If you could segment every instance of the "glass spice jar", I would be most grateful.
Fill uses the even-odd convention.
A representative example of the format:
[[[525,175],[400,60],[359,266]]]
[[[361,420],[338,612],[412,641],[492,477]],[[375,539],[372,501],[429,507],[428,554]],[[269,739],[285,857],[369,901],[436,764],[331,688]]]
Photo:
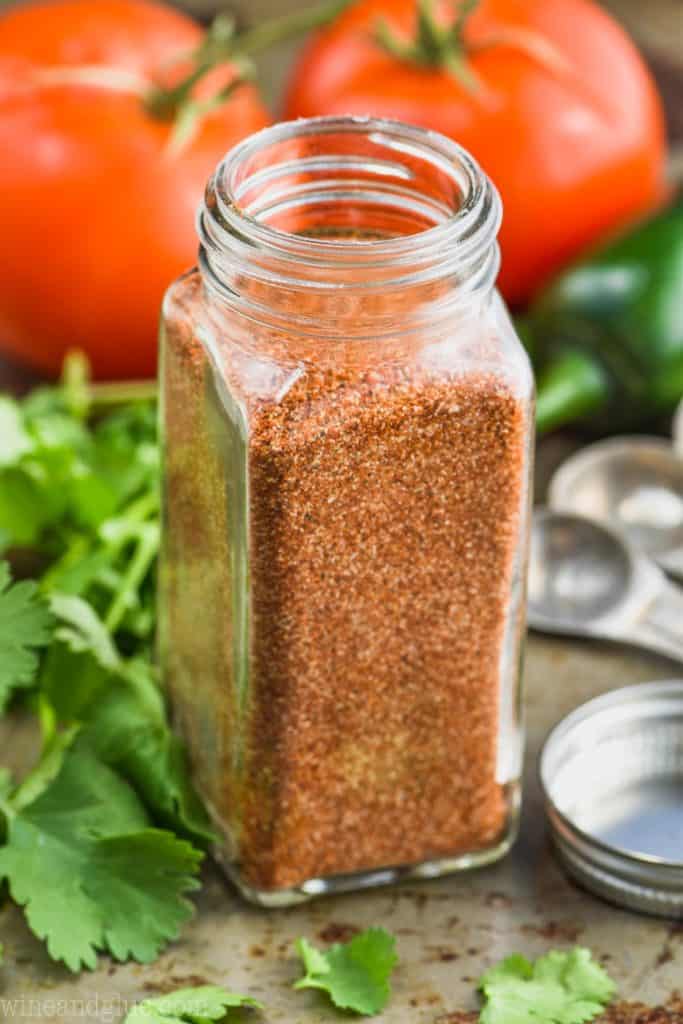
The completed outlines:
[[[218,855],[244,896],[264,905],[284,905],[321,893],[445,873],[494,861],[513,841],[519,804],[522,742],[519,683],[533,427],[533,386],[530,366],[495,286],[501,208],[496,190],[468,154],[444,137],[396,122],[346,117],[296,121],[264,130],[233,149],[209,183],[199,219],[200,265],[171,286],[163,306],[161,373],[164,456],[164,533],[160,591],[160,659],[177,726],[187,741],[196,782],[223,839]]]

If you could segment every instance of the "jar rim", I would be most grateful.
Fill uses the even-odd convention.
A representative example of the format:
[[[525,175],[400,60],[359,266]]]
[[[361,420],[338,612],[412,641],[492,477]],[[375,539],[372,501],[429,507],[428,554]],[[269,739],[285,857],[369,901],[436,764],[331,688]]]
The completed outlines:
[[[364,296],[398,294],[409,290],[415,296],[414,319],[441,317],[491,295],[500,262],[497,236],[502,214],[500,197],[493,184],[466,149],[441,134],[395,120],[366,116],[344,115],[295,120],[268,127],[238,143],[221,162],[209,182],[198,216],[199,266],[208,291],[230,307],[237,307],[253,319],[271,322],[274,304],[289,303],[287,318],[290,329],[320,329],[316,317],[297,309],[293,295],[330,295],[341,291]],[[307,230],[283,230],[268,221],[283,216],[313,217]],[[326,224],[330,206],[349,218],[341,228],[333,219]],[[303,142],[302,151],[288,152],[287,143]],[[384,214],[399,226],[385,231]],[[444,285],[439,295],[430,288],[440,282]],[[344,136],[357,138],[357,145],[345,143]],[[380,236],[359,238],[360,231]],[[321,228],[334,236],[319,236]]]
[[[471,248],[482,249],[494,244],[502,217],[502,208],[497,190],[476,161],[462,146],[441,133],[392,119],[369,116],[342,115],[305,118],[283,122],[261,129],[233,147],[219,165],[209,187],[217,195],[222,213],[234,231],[249,238],[252,244],[283,252],[305,245],[307,257],[316,262],[350,256],[355,265],[381,261],[401,262],[401,256],[413,260],[418,246],[422,255],[458,243],[460,258],[466,258]],[[245,162],[267,147],[308,135],[323,136],[333,134],[365,135],[402,155],[417,157],[430,163],[449,176],[460,192],[460,203],[442,221],[418,232],[385,238],[319,238],[289,233],[262,221],[240,207],[236,197],[236,178]]]

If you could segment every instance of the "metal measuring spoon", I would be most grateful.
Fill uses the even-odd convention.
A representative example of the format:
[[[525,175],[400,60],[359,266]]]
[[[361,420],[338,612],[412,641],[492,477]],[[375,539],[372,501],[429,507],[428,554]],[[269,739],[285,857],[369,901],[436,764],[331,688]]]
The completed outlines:
[[[552,508],[570,511],[613,527],[625,536],[635,548],[649,555],[667,573],[683,580],[683,460],[675,454],[671,444],[664,439],[644,437],[618,437],[589,446],[568,459],[555,474],[549,487],[549,504]]]
[[[624,642],[645,648],[683,662],[683,594],[647,556],[640,554],[617,534],[599,524],[573,514],[542,509],[536,511],[533,518],[528,581],[528,622],[531,627],[541,631]]]

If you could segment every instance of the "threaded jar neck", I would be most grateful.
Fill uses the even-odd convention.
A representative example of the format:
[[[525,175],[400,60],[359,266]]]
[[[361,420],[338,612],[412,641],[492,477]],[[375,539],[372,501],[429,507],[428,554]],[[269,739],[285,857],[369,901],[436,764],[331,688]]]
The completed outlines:
[[[256,320],[289,322],[292,328],[306,332],[335,327],[320,321],[344,308],[360,310],[365,331],[382,331],[384,321],[392,320],[392,296],[399,297],[406,328],[491,294],[499,266],[497,235],[502,214],[497,190],[468,153],[444,136],[395,121],[347,116],[306,119],[272,126],[246,139],[228,154],[209,181],[198,219],[201,273],[210,295]]]

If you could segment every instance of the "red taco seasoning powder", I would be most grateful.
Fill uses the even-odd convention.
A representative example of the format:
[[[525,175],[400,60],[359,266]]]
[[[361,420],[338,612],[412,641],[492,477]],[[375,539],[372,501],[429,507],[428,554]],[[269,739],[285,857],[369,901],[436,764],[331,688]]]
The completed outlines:
[[[532,426],[532,386],[528,363],[494,287],[500,202],[491,185],[467,155],[446,139],[395,123],[343,118],[282,125],[255,136],[229,155],[210,184],[201,220],[201,267],[175,284],[166,297],[162,335],[163,429],[165,441],[164,551],[161,578],[161,659],[178,726],[188,742],[197,783],[225,840],[219,855],[244,893],[262,903],[284,903],[323,891],[392,880],[402,874],[431,875],[487,862],[505,853],[514,832],[521,756],[518,685]]]

